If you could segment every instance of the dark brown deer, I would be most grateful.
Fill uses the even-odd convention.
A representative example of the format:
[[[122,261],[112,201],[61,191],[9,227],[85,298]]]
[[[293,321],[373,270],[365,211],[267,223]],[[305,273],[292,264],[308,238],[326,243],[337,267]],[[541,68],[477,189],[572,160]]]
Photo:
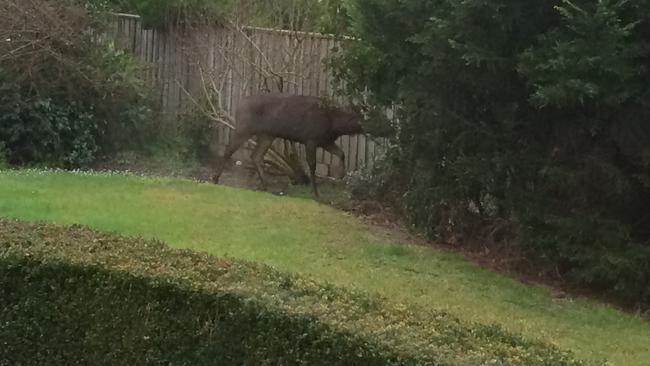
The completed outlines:
[[[223,156],[219,158],[215,174],[213,178],[214,183],[218,183],[225,164],[236,151],[248,140],[253,136],[257,136],[257,144],[251,156],[261,182],[262,187],[265,191],[267,186],[263,168],[263,158],[275,139],[280,138],[304,144],[306,148],[306,158],[309,168],[311,182],[314,195],[318,197],[318,192],[315,175],[316,165],[316,149],[320,147],[338,157],[344,168],[345,153],[335,144],[335,140],[344,135],[352,135],[362,133],[361,122],[363,118],[361,113],[354,111],[349,111],[333,107],[324,100],[317,97],[292,95],[288,94],[264,94],[244,97],[240,102],[236,110],[236,116],[237,126],[233,137]]]

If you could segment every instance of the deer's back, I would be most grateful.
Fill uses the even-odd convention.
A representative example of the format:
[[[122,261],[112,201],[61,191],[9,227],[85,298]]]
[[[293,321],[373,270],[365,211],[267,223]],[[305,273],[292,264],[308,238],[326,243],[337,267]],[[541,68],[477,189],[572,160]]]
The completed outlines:
[[[237,115],[238,129],[242,129],[251,134],[267,134],[272,136],[300,142],[311,140],[321,144],[328,144],[337,137],[332,134],[330,115],[328,109],[319,98],[315,97],[283,94],[267,94],[246,97],[242,99],[237,109]]]

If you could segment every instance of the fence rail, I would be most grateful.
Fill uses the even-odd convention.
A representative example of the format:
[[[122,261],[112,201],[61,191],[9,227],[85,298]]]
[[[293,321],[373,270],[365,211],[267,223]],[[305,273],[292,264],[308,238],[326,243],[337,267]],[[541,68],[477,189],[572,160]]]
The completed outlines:
[[[224,121],[236,124],[232,117],[232,113],[239,99],[243,96],[263,91],[281,91],[303,95],[335,97],[335,83],[333,75],[324,63],[332,54],[338,43],[333,36],[323,34],[250,27],[199,26],[189,29],[169,28],[165,30],[145,29],[138,16],[116,13],[111,30],[111,35],[118,47],[133,54],[147,65],[145,76],[146,81],[157,90],[163,116],[162,128],[177,129],[183,115],[197,109],[223,117]],[[342,137],[336,142],[346,154],[346,169],[350,171],[371,165],[383,146],[383,142],[374,140],[364,135]],[[318,164],[317,173],[322,176],[335,176],[338,161],[327,152],[319,149],[317,157]],[[224,125],[219,125],[214,138],[222,148],[230,141],[232,130]],[[275,149],[286,152],[289,147],[286,142],[276,140]],[[299,153],[304,156],[304,147],[298,147]]]

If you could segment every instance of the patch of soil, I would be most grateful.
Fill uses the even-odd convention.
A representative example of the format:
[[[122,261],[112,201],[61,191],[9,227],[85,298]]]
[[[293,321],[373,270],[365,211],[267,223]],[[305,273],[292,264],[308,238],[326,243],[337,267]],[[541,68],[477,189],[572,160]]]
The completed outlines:
[[[171,164],[167,161],[131,156],[129,157],[103,159],[97,162],[92,168],[98,171],[127,171],[136,174],[147,176],[163,176],[196,180],[203,182],[212,182],[215,167],[211,164],[183,164],[179,163]],[[219,184],[232,187],[253,190],[259,190],[261,184],[255,169],[248,163],[237,160],[232,160],[226,166],[220,178]],[[291,188],[291,183],[288,177],[271,174],[267,172],[266,176],[268,185],[268,192],[276,194],[283,194]]]

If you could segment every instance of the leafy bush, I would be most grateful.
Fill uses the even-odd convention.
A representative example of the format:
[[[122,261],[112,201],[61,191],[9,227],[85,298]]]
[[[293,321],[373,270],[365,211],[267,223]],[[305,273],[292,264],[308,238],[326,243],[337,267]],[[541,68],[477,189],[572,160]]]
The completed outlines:
[[[395,201],[399,198],[390,195],[396,193],[391,189],[395,176],[385,173],[392,170],[392,163],[391,158],[394,154],[390,151],[395,148],[389,144],[385,150],[377,148],[374,155],[374,161],[359,169],[347,173],[345,180],[346,187],[354,198],[363,200],[368,199],[382,199],[388,201]]]
[[[11,164],[22,165],[34,162],[62,162],[69,167],[83,166],[93,161],[98,148],[95,140],[98,130],[97,123],[90,111],[85,113],[82,108],[76,104],[61,105],[57,104],[49,98],[30,97],[22,95],[17,85],[5,84],[0,84],[0,141],[3,141],[3,157]]]
[[[217,131],[220,125],[216,122],[211,120],[200,113],[191,113],[184,116],[183,121],[179,124],[178,139],[182,147],[185,157],[191,160],[197,160],[201,162],[208,163],[214,160],[217,155],[215,149],[215,142],[217,139]]]
[[[10,162],[16,164],[44,163],[76,167],[92,162],[98,153],[111,153],[117,150],[141,145],[145,133],[154,130],[150,124],[153,119],[152,104],[148,96],[148,91],[140,77],[140,70],[131,57],[113,47],[111,43],[99,37],[105,28],[103,13],[94,7],[82,7],[76,0],[54,2],[42,0],[6,0],[0,3],[0,21],[3,25],[0,34],[0,86],[2,90],[0,112],[0,142],[5,142]]]
[[[556,267],[576,284],[596,288],[630,302],[650,302],[650,255],[650,215],[646,212],[650,201],[650,130],[646,126],[650,111],[650,17],[650,1],[489,1],[425,1],[357,0],[351,9],[356,35],[364,41],[354,43],[338,58],[339,74],[347,80],[352,93],[363,93],[367,87],[378,105],[399,104],[399,128],[386,177],[409,221],[437,240],[452,235],[483,236],[495,222],[511,222],[516,239],[536,258]]]
[[[81,364],[104,365],[166,365],[170,364],[219,365],[514,365],[540,366],[583,365],[567,354],[549,346],[524,340],[494,327],[466,324],[441,312],[415,313],[400,305],[392,305],[366,295],[320,285],[296,276],[281,274],[262,266],[218,259],[205,254],[172,250],[161,244],[103,234],[77,227],[68,228],[0,221],[0,345],[0,365],[58,365]]]
[[[99,143],[102,150],[108,153],[112,153],[122,150],[137,149],[158,140],[161,136],[157,120],[157,106],[150,89],[144,84],[142,66],[137,63],[132,56],[116,48],[113,43],[109,42],[100,46],[97,64],[106,79],[98,93],[90,95],[84,102],[92,105],[95,112],[101,119],[101,131]]]

